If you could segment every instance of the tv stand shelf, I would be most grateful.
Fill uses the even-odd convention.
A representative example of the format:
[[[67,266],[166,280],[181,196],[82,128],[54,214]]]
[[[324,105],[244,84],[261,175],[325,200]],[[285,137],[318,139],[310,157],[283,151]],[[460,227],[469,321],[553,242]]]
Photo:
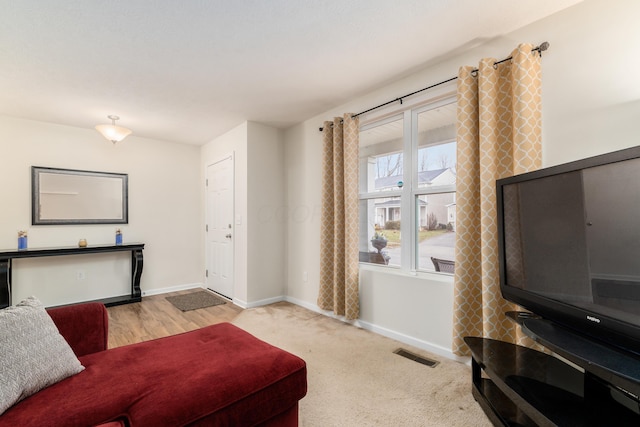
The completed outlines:
[[[541,318],[531,318],[523,321],[522,326],[525,333],[544,346],[559,355],[571,361],[589,373],[612,385],[623,388],[636,396],[640,396],[640,359],[630,354],[617,351],[605,345],[569,331],[556,325],[549,321]]]
[[[465,341],[472,353],[472,393],[494,425],[505,426],[635,426],[640,425],[640,416],[616,401],[607,383],[590,374],[586,374],[555,357],[524,347],[496,340],[474,337],[466,337]]]

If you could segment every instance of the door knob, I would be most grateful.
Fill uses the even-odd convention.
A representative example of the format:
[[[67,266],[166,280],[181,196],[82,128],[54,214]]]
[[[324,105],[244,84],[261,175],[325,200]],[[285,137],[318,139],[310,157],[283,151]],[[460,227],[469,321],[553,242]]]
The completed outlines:
[[[227,234],[225,237],[228,239],[231,239],[232,235],[231,234]]]

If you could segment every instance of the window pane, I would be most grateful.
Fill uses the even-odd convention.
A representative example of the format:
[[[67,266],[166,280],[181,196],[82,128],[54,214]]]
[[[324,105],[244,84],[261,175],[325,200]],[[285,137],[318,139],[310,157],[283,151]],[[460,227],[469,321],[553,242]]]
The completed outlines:
[[[401,250],[400,245],[401,241],[400,224],[400,197],[368,199],[360,200],[360,261],[396,266],[401,266]]]
[[[418,114],[418,152],[417,163],[418,183],[419,187],[441,184],[442,178],[438,174],[449,169],[455,173],[456,159],[456,146],[455,142],[456,134],[456,104],[452,103],[444,106],[429,110]],[[432,182],[435,178],[439,178],[436,182]]]
[[[368,193],[389,190],[398,189],[398,182],[402,180],[404,168],[403,149],[403,120],[401,118],[360,132],[360,193]]]
[[[400,116],[385,119],[378,123],[366,125],[360,132],[360,212],[359,249],[361,262],[378,264],[429,271],[436,270],[431,258],[439,258],[453,263],[455,246],[456,127],[456,100],[452,98],[447,105],[421,107],[412,113],[406,111]],[[404,260],[401,245],[401,231],[412,238],[404,242]],[[412,201],[416,212],[406,212]],[[404,127],[412,129],[410,135],[404,132]],[[401,213],[404,220],[401,228]]]
[[[446,105],[425,111],[417,115],[418,122],[417,149],[417,169],[414,173],[417,178],[417,193],[437,191],[440,186],[456,186],[456,102]],[[455,242],[455,192],[416,195],[416,236],[417,266],[419,270],[435,271],[438,260],[444,260],[439,265],[440,271],[452,273],[453,269]]]
[[[419,148],[418,153],[419,166],[417,171],[418,177],[418,190],[427,188],[427,189],[443,185],[451,185],[456,183],[455,175],[456,147],[455,141],[443,144]]]
[[[455,209],[455,192],[426,195],[421,195],[416,197],[417,238],[418,270],[436,271],[435,264],[440,260],[453,262],[455,245],[455,222],[456,218]],[[447,272],[453,272],[443,267],[440,271]],[[433,261],[432,257],[438,259]]]

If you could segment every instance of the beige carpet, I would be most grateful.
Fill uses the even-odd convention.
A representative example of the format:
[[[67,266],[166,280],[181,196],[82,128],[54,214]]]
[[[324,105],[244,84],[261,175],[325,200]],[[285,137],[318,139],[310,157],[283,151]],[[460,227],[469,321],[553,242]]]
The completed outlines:
[[[469,366],[446,359],[310,311],[290,303],[278,303],[263,307],[245,310],[232,322],[259,338],[299,356],[306,361],[308,372],[308,394],[300,403],[300,425],[304,427],[412,426],[492,426],[471,394],[471,370]],[[399,347],[440,362],[434,369],[392,353]]]

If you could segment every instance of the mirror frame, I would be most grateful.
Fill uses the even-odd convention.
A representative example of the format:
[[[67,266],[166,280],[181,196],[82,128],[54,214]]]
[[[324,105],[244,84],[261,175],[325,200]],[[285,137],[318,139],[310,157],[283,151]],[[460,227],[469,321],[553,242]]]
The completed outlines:
[[[128,224],[128,175],[120,173],[101,172],[80,170],[52,168],[48,167],[32,166],[31,182],[32,198],[32,225],[58,225],[81,224]],[[57,218],[41,219],[40,180],[40,175],[45,173],[48,174],[56,174],[76,176],[83,177],[81,176],[104,178],[111,178],[121,180],[122,196],[122,206],[120,218],[75,218],[71,219],[63,218]]]

